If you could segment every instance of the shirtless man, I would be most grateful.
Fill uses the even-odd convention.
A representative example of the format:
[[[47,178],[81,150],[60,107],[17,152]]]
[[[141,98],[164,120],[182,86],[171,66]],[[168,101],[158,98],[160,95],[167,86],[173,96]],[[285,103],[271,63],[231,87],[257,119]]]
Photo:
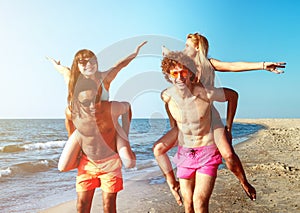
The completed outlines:
[[[128,118],[123,121],[123,128],[128,134],[131,117],[131,111],[130,104],[126,102],[102,101],[97,99],[97,90],[100,95],[102,87],[98,89],[96,84],[93,80],[84,78],[79,78],[75,88],[72,103],[72,120],[77,128],[69,139],[74,143],[79,143],[82,151],[78,168],[78,173],[76,182],[77,200],[77,212],[90,212],[95,188],[101,187],[102,191],[103,211],[111,213],[116,212],[116,201],[117,193],[123,189],[123,183],[121,170],[122,164],[119,156],[117,152],[116,133],[117,135],[116,125],[120,116]],[[63,152],[62,157],[70,159],[71,152]]]
[[[237,102],[237,97],[224,93],[223,88],[218,89],[213,87],[208,89],[199,84],[193,83],[195,77],[196,69],[195,65],[192,60],[181,52],[174,52],[163,59],[162,64],[162,68],[166,78],[174,85],[163,91],[161,96],[166,105],[166,109],[171,118],[171,122],[175,122],[178,130],[170,132],[174,135],[177,134],[178,146],[178,151],[174,158],[177,168],[177,175],[179,179],[180,187],[183,198],[186,213],[193,212],[208,212],[209,199],[212,193],[217,173],[218,165],[222,163],[222,157],[217,148],[214,137],[213,129],[216,125],[213,122],[212,101],[233,102]]]

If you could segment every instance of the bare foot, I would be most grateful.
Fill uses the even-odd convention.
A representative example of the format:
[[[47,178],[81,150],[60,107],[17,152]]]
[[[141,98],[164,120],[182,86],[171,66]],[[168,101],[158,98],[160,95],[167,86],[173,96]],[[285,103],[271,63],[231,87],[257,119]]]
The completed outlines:
[[[181,197],[179,192],[180,188],[180,186],[178,182],[176,182],[176,185],[172,186],[170,186],[171,193],[172,193],[178,205],[181,206],[183,205]]]
[[[251,200],[255,201],[256,199],[256,191],[255,189],[251,184],[247,183],[246,185],[242,185],[243,188],[246,193],[246,194]]]

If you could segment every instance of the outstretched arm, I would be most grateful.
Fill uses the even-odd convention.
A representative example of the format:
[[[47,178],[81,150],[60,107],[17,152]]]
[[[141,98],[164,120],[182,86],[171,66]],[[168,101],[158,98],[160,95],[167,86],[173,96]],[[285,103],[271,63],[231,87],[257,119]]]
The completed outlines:
[[[286,63],[284,62],[223,62],[216,59],[210,59],[210,61],[215,69],[215,70],[223,72],[239,72],[257,70],[266,70],[277,74],[284,73],[284,71],[277,68],[285,68]]]
[[[67,84],[68,84],[70,77],[70,69],[67,67],[60,64],[60,61],[56,61],[56,60],[50,57],[46,56],[46,59],[50,61],[53,65],[56,70],[61,74],[62,74],[66,83]]]
[[[105,83],[109,85],[110,87],[111,82],[114,80],[117,75],[121,70],[122,69],[128,65],[138,54],[142,46],[146,44],[147,42],[146,40],[139,45],[137,47],[134,52],[118,62],[109,70],[107,72],[103,73],[104,77],[103,79]]]

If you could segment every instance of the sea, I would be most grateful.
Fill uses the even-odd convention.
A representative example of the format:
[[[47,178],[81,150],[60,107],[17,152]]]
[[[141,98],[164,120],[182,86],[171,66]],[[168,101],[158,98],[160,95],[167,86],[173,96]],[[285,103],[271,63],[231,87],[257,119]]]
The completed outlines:
[[[61,203],[76,199],[75,182],[77,170],[66,172],[59,172],[57,168],[58,160],[67,139],[67,134],[64,124],[64,119],[0,119],[0,213],[31,213],[38,212]],[[123,169],[124,181],[128,180],[143,174],[160,170],[153,156],[152,147],[155,142],[168,131],[170,127],[167,119],[133,119],[131,125],[129,137],[131,146],[137,157],[137,164],[136,168],[130,169]],[[233,128],[233,145],[245,141],[252,134],[264,127],[253,124],[234,123]],[[154,181],[149,181],[149,184],[161,184],[165,180],[162,178]],[[176,150],[172,149],[168,154],[171,156],[175,154]]]

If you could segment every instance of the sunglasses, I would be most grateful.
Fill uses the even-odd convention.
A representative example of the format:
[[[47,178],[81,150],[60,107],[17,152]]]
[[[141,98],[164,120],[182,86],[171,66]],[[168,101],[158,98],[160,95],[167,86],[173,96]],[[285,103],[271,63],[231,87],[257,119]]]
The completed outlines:
[[[81,105],[84,107],[90,107],[92,103],[96,103],[95,104],[99,102],[100,100],[100,96],[98,95],[97,94],[94,98],[89,100],[87,99],[82,102],[78,101],[80,104]]]
[[[178,78],[179,74],[180,74],[181,77],[185,78],[189,75],[188,74],[189,71],[185,69],[180,70],[182,71],[176,71],[170,70],[170,73],[169,73],[171,77],[176,78]]]
[[[97,59],[96,58],[92,58],[90,59],[80,59],[78,60],[78,64],[80,64],[84,66],[86,66],[87,63],[93,64],[93,65],[97,63]]]

